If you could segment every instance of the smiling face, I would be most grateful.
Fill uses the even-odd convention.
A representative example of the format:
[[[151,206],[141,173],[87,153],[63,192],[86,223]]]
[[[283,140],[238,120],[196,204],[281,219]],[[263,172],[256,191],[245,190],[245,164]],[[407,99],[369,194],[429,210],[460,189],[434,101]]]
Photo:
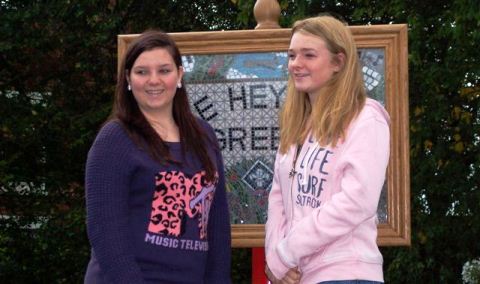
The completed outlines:
[[[288,69],[297,91],[307,93],[312,97],[316,93],[332,78],[333,74],[339,71],[341,67],[340,58],[336,58],[337,55],[332,54],[327,48],[325,41],[321,38],[310,34],[297,32],[292,35],[288,52],[289,61],[288,62]]]
[[[175,95],[178,83],[180,82],[183,75],[183,69],[176,66],[174,60],[166,48],[156,48],[154,49],[145,51],[138,56],[128,74],[127,79],[131,86],[131,90],[140,109],[144,113],[150,113],[165,112],[172,113],[173,99]]]

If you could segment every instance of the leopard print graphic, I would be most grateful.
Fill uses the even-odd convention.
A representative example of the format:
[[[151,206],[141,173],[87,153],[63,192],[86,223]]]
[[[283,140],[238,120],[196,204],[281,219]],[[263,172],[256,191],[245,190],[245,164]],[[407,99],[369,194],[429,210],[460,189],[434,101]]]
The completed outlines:
[[[169,172],[161,172],[157,174],[155,178],[156,186],[152,204],[152,210],[148,230],[153,233],[175,236],[177,237],[183,235],[185,228],[185,221],[187,217],[193,218],[196,217],[199,222],[200,238],[205,239],[207,235],[208,216],[217,181],[213,184],[207,184],[205,177],[205,172],[200,172],[196,174],[191,178],[186,177],[183,172],[175,171]]]

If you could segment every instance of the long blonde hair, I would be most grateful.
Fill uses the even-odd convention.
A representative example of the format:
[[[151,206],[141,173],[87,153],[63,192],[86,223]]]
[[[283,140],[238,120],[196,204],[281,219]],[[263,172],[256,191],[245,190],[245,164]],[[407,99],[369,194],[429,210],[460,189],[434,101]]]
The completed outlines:
[[[356,117],[363,107],[366,100],[366,95],[356,47],[352,34],[346,25],[332,16],[323,15],[298,21],[292,26],[292,35],[298,32],[319,37],[325,41],[327,49],[334,55],[343,53],[345,57],[341,70],[333,75],[331,79],[323,86],[317,95],[317,98],[312,107],[307,94],[296,91],[292,77],[289,76],[286,100],[280,114],[280,153],[286,153],[291,145],[303,143],[310,130],[317,141],[323,146],[330,145],[334,147],[343,139],[345,139],[347,129],[352,120]]]

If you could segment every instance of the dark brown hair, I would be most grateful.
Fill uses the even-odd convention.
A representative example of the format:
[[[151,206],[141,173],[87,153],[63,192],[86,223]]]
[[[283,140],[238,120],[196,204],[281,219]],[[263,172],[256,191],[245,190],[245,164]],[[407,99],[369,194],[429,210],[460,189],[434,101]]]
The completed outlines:
[[[113,120],[117,120],[121,122],[132,139],[138,146],[143,148],[156,160],[162,163],[178,163],[171,158],[168,146],[157,133],[150,124],[140,110],[132,92],[127,89],[128,83],[126,79],[136,60],[143,52],[159,48],[167,50],[174,60],[177,69],[182,66],[182,61],[180,52],[176,44],[168,34],[160,31],[147,31],[143,33],[130,44],[122,61],[118,76],[114,102],[112,112],[108,121]],[[185,87],[182,81],[182,87],[176,89],[176,93],[173,100],[173,117],[179,129],[181,140],[181,144],[182,154],[185,155],[186,151],[191,151],[198,157],[205,168],[207,180],[213,181],[215,174],[215,170],[214,165],[208,154],[206,145],[208,137],[200,126],[197,120],[191,111]]]

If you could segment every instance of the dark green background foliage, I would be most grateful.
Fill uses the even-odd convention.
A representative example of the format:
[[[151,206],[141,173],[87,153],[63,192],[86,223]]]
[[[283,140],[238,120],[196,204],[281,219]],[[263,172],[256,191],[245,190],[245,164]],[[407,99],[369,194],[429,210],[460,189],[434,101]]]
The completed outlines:
[[[250,29],[256,25],[253,15],[254,0],[209,1],[205,0],[159,1],[32,1],[2,0],[0,5],[0,207],[12,218],[0,218],[0,283],[80,283],[89,257],[89,248],[85,230],[85,210],[83,180],[86,154],[100,125],[109,113],[116,77],[116,40],[118,34],[139,33],[149,28],[158,28],[169,32]],[[283,28],[290,26],[294,20],[323,12],[332,12],[342,16],[352,25],[400,23],[409,23],[409,65],[412,246],[383,248],[386,283],[461,283],[461,265],[466,261],[480,256],[480,126],[480,51],[480,4],[478,0],[370,1],[303,1],[281,0],[282,16],[280,22]],[[250,250],[234,248],[232,277],[235,283],[250,283]]]

